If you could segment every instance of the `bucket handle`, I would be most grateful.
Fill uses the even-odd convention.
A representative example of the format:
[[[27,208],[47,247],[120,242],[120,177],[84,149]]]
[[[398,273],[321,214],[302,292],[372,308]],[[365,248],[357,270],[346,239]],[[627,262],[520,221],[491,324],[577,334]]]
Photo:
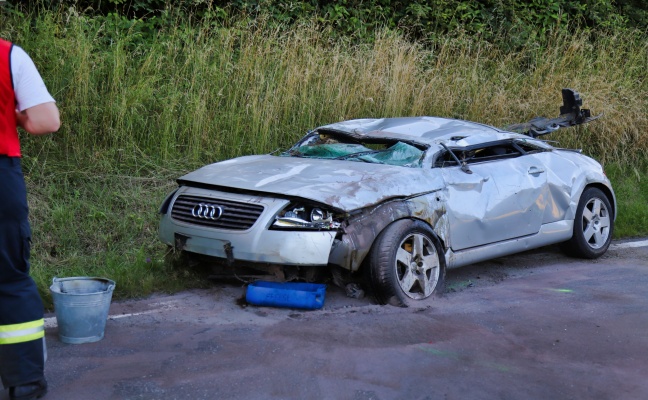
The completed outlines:
[[[67,293],[64,289],[64,287],[62,281],[55,276],[52,280],[52,285],[55,285],[58,281],[60,293]]]

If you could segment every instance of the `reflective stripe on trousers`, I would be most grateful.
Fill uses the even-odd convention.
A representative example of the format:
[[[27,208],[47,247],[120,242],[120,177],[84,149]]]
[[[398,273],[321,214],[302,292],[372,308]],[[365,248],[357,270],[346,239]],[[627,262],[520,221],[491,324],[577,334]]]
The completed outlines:
[[[40,319],[38,320],[29,322],[10,325],[0,325],[0,345],[21,343],[39,339],[44,337],[44,319]]]

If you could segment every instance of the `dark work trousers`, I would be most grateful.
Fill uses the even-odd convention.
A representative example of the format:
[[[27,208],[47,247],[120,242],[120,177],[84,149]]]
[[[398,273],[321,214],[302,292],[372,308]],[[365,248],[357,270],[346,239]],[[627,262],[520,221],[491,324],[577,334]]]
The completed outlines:
[[[20,158],[0,156],[0,333],[23,326],[18,324],[32,323],[43,319],[44,313],[43,304],[34,281],[29,274],[29,258],[31,234],[28,218],[28,207],[26,195],[26,188],[20,164]],[[0,334],[0,377],[5,388],[16,386],[37,381],[44,377],[44,342],[41,334],[39,338],[16,343],[4,344]]]

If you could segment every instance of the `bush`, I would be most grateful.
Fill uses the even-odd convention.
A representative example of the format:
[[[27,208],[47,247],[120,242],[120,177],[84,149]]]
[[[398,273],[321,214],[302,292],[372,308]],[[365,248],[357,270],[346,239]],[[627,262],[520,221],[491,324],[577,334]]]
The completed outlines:
[[[276,0],[108,0],[62,0],[55,2],[40,0],[22,1],[10,0],[4,6],[5,10],[16,12],[45,9],[54,10],[75,10],[86,15],[109,17],[113,22],[117,20],[136,21],[153,36],[160,27],[165,27],[174,14],[185,18],[217,20],[225,26],[234,20],[268,17],[269,23],[286,27],[317,16],[317,20],[331,28],[331,34],[364,40],[373,37],[377,29],[385,27],[398,30],[417,40],[432,40],[449,35],[463,34],[478,35],[491,41],[501,39],[503,34],[511,37],[514,45],[533,38],[571,29],[615,30],[629,28],[645,29],[648,24],[648,4],[641,0],[534,0],[530,1],[514,0],[317,0],[296,1]]]

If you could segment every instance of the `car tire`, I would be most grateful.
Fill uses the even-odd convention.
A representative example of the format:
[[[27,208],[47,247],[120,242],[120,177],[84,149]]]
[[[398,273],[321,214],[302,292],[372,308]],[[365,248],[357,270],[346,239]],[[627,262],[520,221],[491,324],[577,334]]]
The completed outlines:
[[[421,221],[405,220],[400,220],[391,224],[380,233],[373,245],[369,255],[368,272],[371,290],[378,303],[404,307],[428,305],[437,296],[442,294],[444,289],[446,264],[443,251],[439,240],[430,228]]]
[[[582,258],[592,259],[597,258],[604,254],[607,250],[612,238],[614,223],[611,204],[607,196],[599,188],[591,187],[585,190],[581,196],[576,212],[573,230],[573,237],[562,245],[563,251],[569,255]]]

